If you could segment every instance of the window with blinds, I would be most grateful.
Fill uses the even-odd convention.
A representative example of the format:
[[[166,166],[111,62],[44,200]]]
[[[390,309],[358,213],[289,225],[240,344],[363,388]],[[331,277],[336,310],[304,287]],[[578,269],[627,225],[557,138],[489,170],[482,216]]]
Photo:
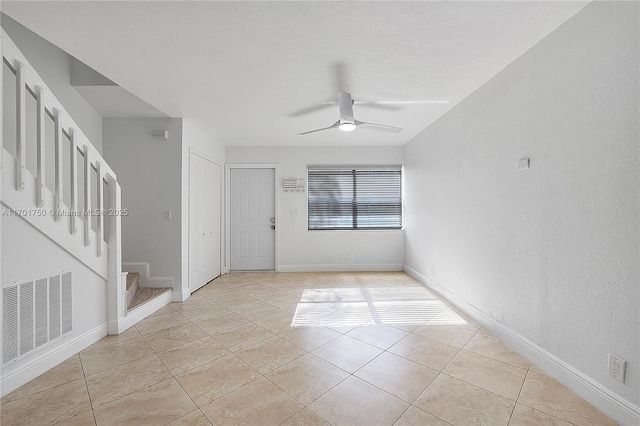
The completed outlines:
[[[318,167],[308,169],[308,230],[365,229],[402,229],[402,184],[401,167],[369,168],[332,168]]]

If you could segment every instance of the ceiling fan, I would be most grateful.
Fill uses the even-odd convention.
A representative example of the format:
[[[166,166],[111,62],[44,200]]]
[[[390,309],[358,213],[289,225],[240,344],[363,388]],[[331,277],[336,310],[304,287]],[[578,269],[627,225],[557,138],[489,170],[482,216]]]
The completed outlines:
[[[365,122],[354,119],[353,106],[354,102],[350,93],[341,91],[338,91],[338,102],[340,114],[340,119],[331,126],[300,133],[297,135],[303,135],[336,128],[346,132],[355,130],[361,128],[368,128],[375,129],[392,133],[398,133],[402,131],[402,128],[387,125]]]

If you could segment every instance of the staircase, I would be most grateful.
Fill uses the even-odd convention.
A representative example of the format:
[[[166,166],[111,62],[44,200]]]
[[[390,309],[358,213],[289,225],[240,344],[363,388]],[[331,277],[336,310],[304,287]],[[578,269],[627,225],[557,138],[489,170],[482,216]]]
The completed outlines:
[[[158,288],[150,287],[139,287],[139,280],[140,274],[135,272],[127,274],[126,290],[127,312],[129,312],[136,308],[141,306],[146,303],[151,301],[156,298],[173,290],[171,287],[162,287]]]
[[[149,288],[138,285],[138,274],[123,275],[121,245],[121,189],[115,173],[8,35],[2,29],[2,54],[4,63],[10,74],[4,91],[12,95],[11,122],[15,124],[15,142],[12,136],[5,141],[0,149],[1,191],[1,202],[3,210],[15,212],[34,212],[39,214],[22,214],[23,219],[107,282],[106,318],[108,334],[119,334],[171,300],[170,288]],[[53,133],[46,133],[47,128],[53,129]]]

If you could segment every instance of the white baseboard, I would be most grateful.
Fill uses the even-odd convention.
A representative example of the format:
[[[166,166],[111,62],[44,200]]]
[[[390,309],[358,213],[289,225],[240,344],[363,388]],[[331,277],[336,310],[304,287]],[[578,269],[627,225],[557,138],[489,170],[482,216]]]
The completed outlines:
[[[21,386],[51,369],[81,351],[98,341],[107,335],[107,323],[104,323],[81,335],[74,338],[71,335],[68,341],[63,340],[61,345],[54,347],[22,365],[14,371],[10,371],[7,375],[5,372],[7,368],[4,369],[0,383],[0,396],[4,396]]]
[[[616,394],[591,378],[523,336],[498,322],[477,308],[450,292],[439,284],[423,275],[409,266],[404,265],[404,271],[411,276],[455,306],[483,327],[498,337],[515,350],[527,358],[551,376],[572,390],[608,416],[625,426],[640,425],[640,408]]]
[[[403,271],[404,265],[400,264],[311,264],[309,265],[279,265],[277,269],[278,272],[349,272],[372,271]]]
[[[168,304],[172,301],[172,292],[166,291],[168,292],[162,294],[147,302],[129,311],[124,318],[117,322],[108,322],[108,334],[112,335],[121,333]]]
[[[122,263],[122,270],[131,273],[139,273],[138,283],[140,287],[161,288],[169,287],[174,288],[174,278],[172,277],[151,276],[150,265],[148,262],[141,262],[137,263]]]

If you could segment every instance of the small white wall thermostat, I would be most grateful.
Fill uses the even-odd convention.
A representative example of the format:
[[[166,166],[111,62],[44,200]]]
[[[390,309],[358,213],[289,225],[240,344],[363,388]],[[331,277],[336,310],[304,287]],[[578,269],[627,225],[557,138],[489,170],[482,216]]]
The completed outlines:
[[[152,132],[152,136],[155,140],[156,139],[168,140],[168,131],[164,130],[153,130]]]
[[[530,168],[530,159],[528,158],[524,158],[526,159],[520,159],[517,163],[517,170],[525,170]]]

